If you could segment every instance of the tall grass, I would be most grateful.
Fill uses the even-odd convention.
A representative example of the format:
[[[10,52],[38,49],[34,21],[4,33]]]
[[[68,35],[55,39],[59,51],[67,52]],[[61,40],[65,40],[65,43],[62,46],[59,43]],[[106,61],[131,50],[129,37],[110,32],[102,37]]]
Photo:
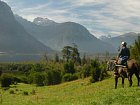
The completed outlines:
[[[129,81],[125,80],[125,86],[123,89],[121,86],[121,79],[119,79],[118,89],[114,89],[114,78],[112,77],[108,79],[106,79],[100,82],[92,83],[89,82],[90,78],[82,79],[70,82],[59,84],[61,85],[47,86],[41,87],[37,87],[33,85],[25,84],[18,84],[16,87],[12,85],[10,89],[5,91],[2,89],[0,89],[2,95],[0,98],[0,102],[3,105],[139,105],[140,103],[140,87],[137,87],[137,82],[135,77],[133,77],[133,85],[132,87],[128,87],[128,82]],[[21,93],[25,92],[25,91],[29,93],[29,95],[24,95]],[[35,90],[36,93],[34,95],[30,93],[33,91],[31,90]],[[10,94],[9,91],[12,90],[14,91],[14,94]],[[2,98],[2,102],[1,101]]]

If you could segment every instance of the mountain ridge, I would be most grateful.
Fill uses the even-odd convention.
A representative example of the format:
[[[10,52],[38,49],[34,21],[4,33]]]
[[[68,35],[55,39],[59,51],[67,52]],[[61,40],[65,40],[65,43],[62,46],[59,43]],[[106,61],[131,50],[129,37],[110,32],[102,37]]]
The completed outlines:
[[[8,6],[5,2],[1,1],[0,2],[0,52],[13,53],[42,53],[47,51],[51,51],[52,50],[48,47],[47,47],[43,44],[37,40],[27,32],[24,28],[20,23],[16,21],[15,17],[10,7],[11,6]]]
[[[68,45],[72,45],[74,43],[76,44],[81,52],[96,53],[101,52],[99,53],[108,51],[115,52],[114,50],[115,50],[110,44],[101,41],[91,34],[89,32],[85,27],[77,23],[73,22],[71,22],[57,23],[45,26],[40,25],[36,25],[35,23],[27,21],[21,17],[17,16],[15,16],[18,22],[20,22],[24,27],[27,31],[28,32],[35,37],[40,41],[46,45],[47,45],[54,50],[61,51],[64,46]]]
[[[33,22],[34,23],[38,25],[45,26],[51,25],[57,23],[55,22],[54,21],[47,18],[38,17],[34,19]]]
[[[134,32],[128,32],[130,33],[126,33],[115,37],[106,38],[108,37],[101,39],[105,42],[107,42],[111,44],[117,49],[120,45],[121,42],[123,41],[127,42],[128,46],[133,45],[136,39],[138,38],[139,34]]]

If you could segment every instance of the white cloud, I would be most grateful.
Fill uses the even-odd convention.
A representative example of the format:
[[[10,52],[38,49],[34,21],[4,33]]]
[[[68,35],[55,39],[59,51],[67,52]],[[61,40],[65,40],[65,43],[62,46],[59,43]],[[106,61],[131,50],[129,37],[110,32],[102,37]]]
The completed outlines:
[[[23,0],[3,0],[12,6],[12,11],[13,9],[14,13],[18,14],[29,20],[34,20],[32,19],[39,16],[43,17],[47,17],[58,22],[73,21],[81,24],[88,28],[90,32],[98,37],[101,35],[106,35],[110,34],[114,35],[123,33],[131,31],[138,32],[140,31],[140,5],[140,1],[138,0],[89,0],[46,0],[46,3],[42,4],[40,3],[34,6],[32,3],[30,6],[23,5]]]

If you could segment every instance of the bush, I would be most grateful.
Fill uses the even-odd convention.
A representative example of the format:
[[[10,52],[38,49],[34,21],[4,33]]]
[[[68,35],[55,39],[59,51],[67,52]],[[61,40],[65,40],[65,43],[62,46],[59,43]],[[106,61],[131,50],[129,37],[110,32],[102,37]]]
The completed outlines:
[[[33,83],[37,85],[37,86],[52,85],[58,84],[61,83],[62,78],[61,75],[61,71],[57,70],[49,70],[46,72],[32,72],[29,76],[29,83]]]
[[[100,77],[100,81],[104,79],[104,78],[108,76],[108,74],[106,70],[106,64],[104,64],[100,66],[101,72]]]
[[[100,65],[100,63],[96,61],[94,61],[93,63],[92,61],[91,74],[91,80],[89,80],[93,83],[94,82],[103,80],[104,78],[108,76],[106,69],[106,63],[102,62],[102,65]]]
[[[33,65],[31,69],[33,71],[40,72],[45,71],[44,65],[40,63],[37,63]]]
[[[57,70],[51,70],[53,71],[48,71],[45,76],[45,79],[44,84],[47,85],[53,85],[61,83],[62,77],[61,76],[61,72]]]
[[[96,59],[92,61],[91,64],[91,77],[90,82],[93,82],[91,83],[98,81],[99,81],[100,76],[101,74],[101,70],[99,61]]]
[[[15,91],[20,91],[17,89],[15,89]]]
[[[91,66],[89,65],[84,65],[83,69],[82,70],[82,76],[83,78],[88,77],[91,75],[91,70],[90,72]]]
[[[13,84],[15,85],[20,82],[22,81],[18,78],[14,76],[13,79]]]
[[[9,87],[14,81],[14,76],[12,74],[4,73],[6,74],[2,74],[1,79],[1,87]]]
[[[70,61],[64,64],[64,72],[66,73],[70,73],[74,74],[75,72],[74,63],[71,61]]]
[[[33,95],[37,94],[35,93],[37,92],[33,89],[31,93]]]
[[[68,81],[72,81],[78,79],[78,76],[70,73],[66,73],[63,77],[63,81],[65,82]]]
[[[23,95],[29,95],[27,91],[25,91],[24,90]]]
[[[9,93],[11,94],[15,94],[14,91],[15,90],[10,90]]]
[[[17,78],[21,81],[18,81],[26,84],[29,83],[29,82],[26,76],[21,76]]]
[[[95,83],[93,82],[99,81],[100,76],[101,72],[102,71],[98,68],[92,68],[91,71],[91,78],[90,82]]]
[[[36,72],[33,76],[33,83],[37,85],[38,86],[44,86],[44,83],[45,77],[43,73]]]
[[[61,78],[62,80],[61,73],[61,72],[57,70],[52,70],[52,77],[53,77],[52,81],[52,85],[58,84],[61,83]]]

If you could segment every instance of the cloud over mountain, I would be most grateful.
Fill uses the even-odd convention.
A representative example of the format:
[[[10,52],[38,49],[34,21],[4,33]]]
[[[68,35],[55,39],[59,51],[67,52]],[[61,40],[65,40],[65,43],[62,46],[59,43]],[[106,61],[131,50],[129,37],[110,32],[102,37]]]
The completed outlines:
[[[0,52],[12,53],[16,54],[17,53],[23,53],[21,54],[25,53],[32,54],[43,53],[47,51],[52,51],[51,49],[47,47],[32,36],[27,32],[26,31],[22,25],[16,21],[16,20],[10,7],[5,3],[1,1],[0,2]]]
[[[89,32],[85,27],[79,24],[74,22],[70,22],[58,23],[54,22],[54,21],[50,23],[51,20],[49,20],[45,18],[44,17],[44,21],[43,18],[36,18],[34,19],[39,21],[40,24],[38,24],[38,22],[34,21],[36,23],[31,22],[28,21],[19,16],[15,16],[17,21],[19,22],[23,25],[27,32],[31,33],[30,34],[41,42],[53,49],[53,50],[62,51],[63,47],[68,45],[73,46],[71,45],[75,44],[77,45],[80,52],[87,53],[92,53],[90,54],[97,53],[104,53],[107,51],[111,52],[115,52],[115,49],[109,44],[101,41],[91,34]],[[43,21],[43,25],[42,23]]]
[[[92,33],[97,36],[104,35],[109,35],[107,34],[115,35],[122,34],[128,32],[139,32],[140,22],[140,1],[138,0],[121,0],[123,1],[115,0],[2,0],[7,2],[12,8],[14,12],[15,13],[27,19],[32,20],[36,17],[47,17],[58,22],[63,22],[70,21],[79,23],[85,26]]]

